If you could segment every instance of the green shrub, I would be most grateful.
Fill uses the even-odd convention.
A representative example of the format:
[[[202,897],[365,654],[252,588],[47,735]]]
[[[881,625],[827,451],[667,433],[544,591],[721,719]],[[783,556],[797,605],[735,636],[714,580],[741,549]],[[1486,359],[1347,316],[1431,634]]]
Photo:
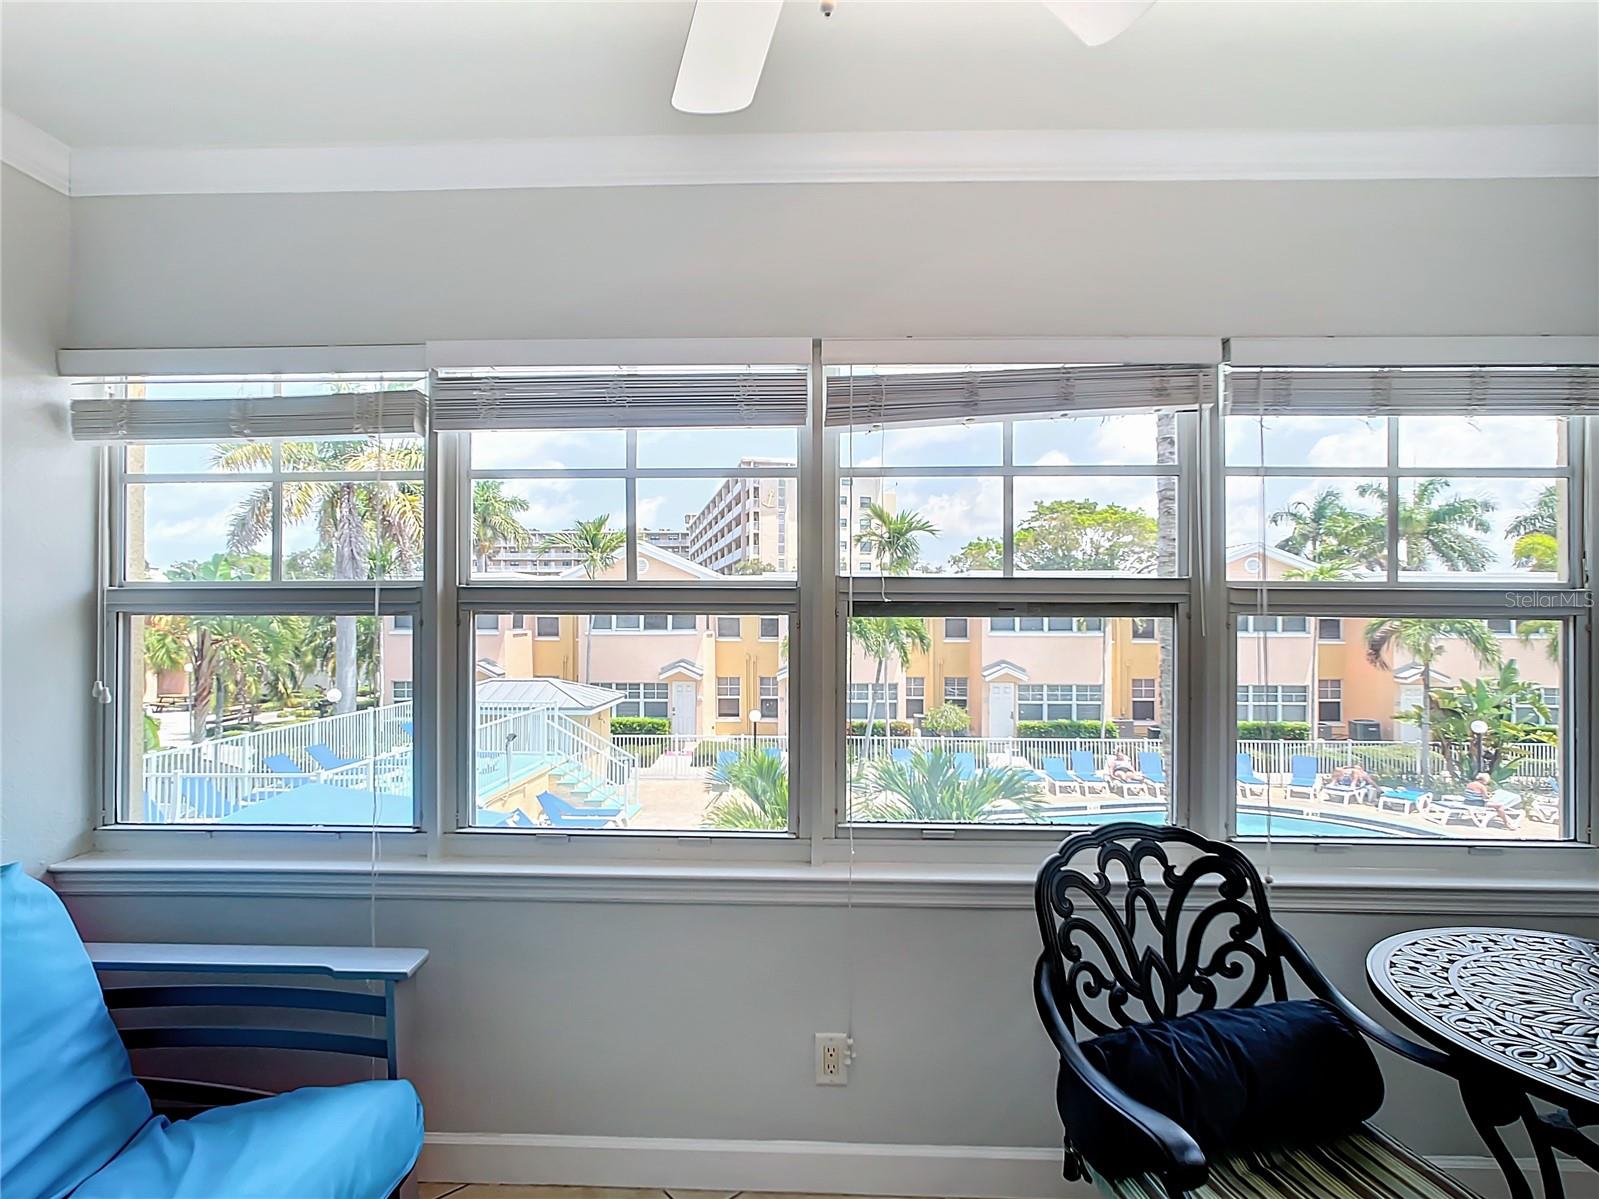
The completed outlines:
[[[1022,721],[1017,724],[1017,736],[1024,738],[1050,738],[1095,739],[1107,736],[1113,738],[1117,736],[1115,723],[1105,724],[1096,720],[1055,720],[1051,721]]]
[[[1298,722],[1240,721],[1237,725],[1237,735],[1240,740],[1308,741],[1310,737],[1310,727],[1308,723]]]
[[[610,728],[612,735],[668,735],[670,731],[670,722],[668,718],[660,717],[612,717]]]
[[[913,724],[905,720],[894,720],[888,724],[888,735],[899,737],[913,736],[915,732]],[[849,721],[848,731],[851,736],[868,736],[866,720]],[[883,721],[874,721],[869,735],[882,738],[885,734]]]
[[[941,736],[950,735],[961,735],[967,733],[970,727],[970,716],[967,710],[951,703],[946,703],[935,707],[926,713],[923,720],[923,729],[925,733]]]

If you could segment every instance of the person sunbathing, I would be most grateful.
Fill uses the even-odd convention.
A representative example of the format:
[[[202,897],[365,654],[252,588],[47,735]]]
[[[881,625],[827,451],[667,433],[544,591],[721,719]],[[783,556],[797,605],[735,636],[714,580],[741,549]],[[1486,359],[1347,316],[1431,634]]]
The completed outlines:
[[[1345,789],[1355,789],[1374,787],[1374,779],[1360,764],[1349,764],[1335,772],[1328,785]]]
[[[1106,774],[1109,781],[1130,784],[1142,784],[1147,782],[1146,776],[1137,770],[1129,757],[1124,753],[1117,751],[1111,758],[1107,765]]]

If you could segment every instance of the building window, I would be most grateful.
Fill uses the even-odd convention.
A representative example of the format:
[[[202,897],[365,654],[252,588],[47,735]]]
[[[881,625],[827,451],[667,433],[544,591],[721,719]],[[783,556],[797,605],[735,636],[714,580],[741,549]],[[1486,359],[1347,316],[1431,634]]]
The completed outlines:
[[[968,618],[945,618],[943,623],[944,627],[944,640],[949,641],[965,641],[969,639],[968,625]]]
[[[1025,616],[1021,617],[992,617],[989,622],[990,632],[999,634],[1022,633],[1100,633],[1103,628],[1103,619],[1099,617],[1057,617]]]
[[[730,720],[743,720],[744,714],[741,705],[741,679],[737,676],[718,676],[717,681],[717,715],[719,719]]]
[[[1154,618],[1144,617],[1132,618],[1131,625],[1131,639],[1136,640],[1152,641],[1156,639],[1156,623]]]
[[[697,617],[691,614],[675,614],[650,613],[646,614],[597,614],[590,617],[591,632],[602,633],[692,632],[697,630]]]
[[[392,700],[397,703],[410,701],[413,697],[413,680],[396,680],[391,685]]]
[[[1151,723],[1157,719],[1157,680],[1153,678],[1133,678],[1131,682],[1131,718],[1137,723]]]
[[[479,632],[496,633],[500,631],[500,617],[493,613],[478,613],[474,621],[474,628]]]
[[[898,719],[899,713],[898,706],[899,688],[897,683],[851,683],[849,690],[848,709],[848,719],[855,721],[875,720],[880,721]]]
[[[1534,687],[1547,711],[1547,717],[1528,701],[1519,697],[1514,707],[1514,720],[1519,723],[1530,725],[1559,727],[1560,722],[1561,700],[1560,689],[1556,687]]]
[[[413,615],[408,613],[402,613],[391,616],[391,627],[395,633],[413,633],[415,623]]]
[[[778,719],[779,709],[779,699],[778,680],[776,676],[759,676],[759,695],[761,719],[765,721],[774,721]]]
[[[1317,618],[1317,634],[1318,640],[1328,642],[1341,642],[1343,638],[1343,622],[1337,618]]]
[[[1308,722],[1308,688],[1303,685],[1240,685],[1237,689],[1237,719],[1242,722]]]
[[[560,635],[560,617],[540,615],[535,617],[535,636],[540,639],[557,639]]]
[[[664,718],[668,716],[668,685],[660,682],[644,682],[640,683],[607,683],[599,685],[622,693],[626,698],[612,710],[613,717],[637,717]]]
[[[944,680],[944,702],[961,708],[968,708],[968,676],[946,676]]]
[[[781,637],[780,618],[775,616],[769,616],[760,618],[759,635],[762,640],[777,640]]]
[[[1017,718],[1024,721],[1097,720],[1103,718],[1102,690],[1099,684],[1020,684],[1017,689]]]
[[[1240,614],[1238,618],[1238,632],[1243,633],[1288,634],[1304,634],[1309,630],[1308,617],[1299,616]]]
[[[905,715],[907,719],[920,720],[925,714],[925,676],[908,676],[905,680]]]
[[[741,635],[741,622],[739,617],[720,616],[716,618],[716,635],[719,640],[738,640]]]
[[[1342,694],[1342,679],[1320,679],[1317,684],[1318,704],[1318,722],[1333,724],[1341,723],[1343,719]]]

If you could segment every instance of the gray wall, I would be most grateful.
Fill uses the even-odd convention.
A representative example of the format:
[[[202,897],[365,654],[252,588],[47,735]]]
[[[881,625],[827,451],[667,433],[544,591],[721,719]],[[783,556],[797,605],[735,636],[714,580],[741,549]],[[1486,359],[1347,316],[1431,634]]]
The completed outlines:
[[[114,198],[75,201],[74,345],[137,346],[410,342],[433,339],[657,336],[1585,334],[1599,327],[1599,183],[1561,180],[1486,182],[848,185]]]
[[[0,857],[22,861],[33,872],[83,847],[91,821],[93,639],[95,494],[92,450],[67,440],[64,384],[55,374],[54,352],[62,343],[67,324],[71,243],[69,201],[58,193],[6,166],[0,179],[0,329],[3,333],[3,363],[0,367]]]

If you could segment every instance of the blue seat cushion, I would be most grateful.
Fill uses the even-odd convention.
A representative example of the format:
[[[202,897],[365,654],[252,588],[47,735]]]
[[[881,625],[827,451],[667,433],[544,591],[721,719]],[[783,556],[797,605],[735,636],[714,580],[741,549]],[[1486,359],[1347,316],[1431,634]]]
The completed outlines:
[[[1294,1000],[1248,1007],[1202,1011],[1130,1026],[1082,1043],[1081,1049],[1091,1064],[1135,1100],[1171,1118],[1193,1137],[1207,1156],[1325,1141],[1356,1129],[1380,1107],[1384,1091],[1378,1063],[1364,1039],[1334,1008],[1320,1000]],[[1141,1141],[1118,1122],[1099,1120],[1096,1108],[1069,1112],[1064,1088],[1062,1118],[1073,1143],[1101,1177],[1119,1177],[1149,1169]]]
[[[105,1007],[97,976],[66,910],[54,893],[15,863],[0,866],[0,1084],[0,1193],[33,1199],[52,1199],[67,1193],[113,1158],[152,1117],[145,1092],[132,1076],[128,1056]]]
[[[73,1193],[73,1199],[280,1199],[385,1199],[408,1174],[420,1153],[423,1137],[422,1105],[409,1082],[383,1080],[333,1087],[306,1088],[239,1105],[214,1109],[175,1124],[162,1117],[150,1121],[123,1153],[88,1179]]]

